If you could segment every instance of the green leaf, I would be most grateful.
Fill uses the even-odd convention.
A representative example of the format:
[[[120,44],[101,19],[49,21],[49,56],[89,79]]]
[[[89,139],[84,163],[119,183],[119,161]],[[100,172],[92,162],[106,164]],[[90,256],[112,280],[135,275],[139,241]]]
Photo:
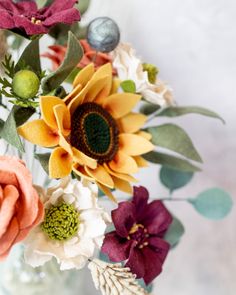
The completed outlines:
[[[146,160],[152,163],[159,164],[163,166],[169,167],[175,169],[182,171],[194,172],[198,172],[202,170],[188,161],[184,159],[178,158],[174,156],[158,152],[154,151],[151,152],[144,155],[143,156]]]
[[[35,112],[35,108],[25,107],[14,106],[15,111],[14,114],[15,121],[16,123],[16,127],[18,127],[25,123]]]
[[[35,154],[35,158],[39,161],[42,167],[47,174],[49,174],[49,161],[51,154],[49,153],[46,153],[42,154]]]
[[[88,9],[90,4],[90,0],[80,0],[79,3],[78,5],[77,3],[77,6],[81,14],[84,14]]]
[[[1,130],[0,136],[10,144],[15,147],[21,152],[24,152],[24,148],[17,131],[17,124],[15,118],[15,114],[17,111],[19,107],[18,106],[14,106],[11,111],[8,117]]]
[[[0,120],[0,133],[1,135],[1,131],[3,127],[5,122],[1,119]]]
[[[130,80],[127,80],[123,81],[120,85],[123,91],[129,93],[136,93],[136,86],[134,82],[135,81]]]
[[[173,221],[164,237],[166,241],[170,244],[172,248],[176,246],[180,241],[185,232],[184,226],[183,225],[179,219],[174,216],[173,217]]]
[[[44,92],[47,93],[55,89],[60,86],[62,82],[64,82],[69,75],[78,64],[81,59],[83,56],[83,50],[76,36],[71,32],[69,32],[68,45],[68,47],[66,55],[64,60],[60,67],[54,72],[50,74],[50,75],[43,79],[42,83],[42,87]]]
[[[221,189],[217,188],[213,188],[205,191],[200,194],[194,199],[190,199],[189,201],[199,213],[205,217],[210,219],[217,220],[221,219],[227,216],[230,212],[232,208],[233,204],[232,198],[231,197],[228,193]]]
[[[214,112],[205,108],[194,106],[189,106],[185,107],[170,107],[165,109],[160,113],[156,116],[161,117],[177,117],[189,114],[199,114],[205,116],[214,118],[219,119],[224,123],[225,123],[224,119]]]
[[[43,7],[47,4],[48,0],[36,0],[36,1],[38,8],[42,8]]]
[[[22,69],[22,65],[26,66],[28,67],[38,75],[40,75],[41,71],[40,55],[39,48],[39,38],[37,38],[30,42],[23,52],[15,67],[16,71],[20,71]]]
[[[192,179],[194,174],[192,173],[194,172],[185,172],[177,170],[172,168],[166,167],[162,167],[160,171],[160,179],[163,185],[168,188],[171,192],[175,190],[183,187],[189,183]]]
[[[140,112],[145,115],[147,116],[152,114],[161,108],[160,107],[160,106],[153,104],[149,103],[145,103],[145,105],[144,103],[140,109]]]
[[[166,124],[158,126],[147,128],[147,132],[151,133],[152,135],[152,142],[156,145],[160,147],[166,148],[180,154],[189,159],[202,163],[202,160],[200,156],[194,146],[190,138],[184,130],[180,127],[176,125],[172,124]]]

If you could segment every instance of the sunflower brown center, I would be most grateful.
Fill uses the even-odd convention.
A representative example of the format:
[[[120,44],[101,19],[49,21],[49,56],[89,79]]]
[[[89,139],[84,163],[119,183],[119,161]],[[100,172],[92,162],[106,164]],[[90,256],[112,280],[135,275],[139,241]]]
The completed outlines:
[[[84,103],[76,109],[72,117],[71,144],[73,146],[87,155],[92,158],[97,160],[101,164],[112,160],[117,152],[118,148],[118,138],[119,130],[117,125],[115,121],[111,115],[104,109],[96,103]]]

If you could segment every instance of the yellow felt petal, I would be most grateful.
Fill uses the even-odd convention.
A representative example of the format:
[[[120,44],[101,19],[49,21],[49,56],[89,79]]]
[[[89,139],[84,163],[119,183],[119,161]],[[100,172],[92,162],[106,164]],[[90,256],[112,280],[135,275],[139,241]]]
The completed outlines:
[[[97,102],[99,98],[104,97],[104,95],[106,96],[105,97],[109,95],[106,90],[107,88],[107,84],[109,84],[109,76],[104,76],[94,82],[94,83],[90,88],[87,93],[83,101],[83,103],[96,101]],[[108,94],[105,94],[106,92]]]
[[[61,147],[72,156],[73,156],[72,146],[71,148],[71,146],[62,134],[59,134],[60,138],[59,142],[59,146]]]
[[[80,71],[75,78],[73,82],[73,86],[74,88],[81,84],[82,87],[86,87],[85,86],[92,77],[95,71],[95,68],[93,63],[91,63]]]
[[[52,130],[42,119],[38,119],[38,120],[31,121],[26,123],[18,128],[18,134],[27,140],[36,145],[38,145],[44,147],[53,147],[59,144],[59,135]]]
[[[98,80],[103,77],[105,76],[109,76],[110,78],[110,88],[112,85],[112,67],[111,63],[107,63],[105,64],[98,69],[95,73],[92,78],[94,80]]]
[[[49,174],[50,178],[63,178],[67,176],[71,173],[72,169],[72,158],[63,148],[59,147],[55,149],[54,150],[51,155],[49,161]]]
[[[120,150],[127,154],[128,155],[132,156],[136,156],[144,154],[149,152],[153,150],[154,148],[153,144],[149,141],[143,137],[138,135],[132,134],[126,134],[124,133],[119,135],[119,140]]]
[[[149,133],[144,131],[140,131],[135,134],[141,136],[144,138],[150,141],[152,139],[152,135]]]
[[[132,182],[135,183],[140,182],[137,179],[132,176],[128,174],[125,174],[113,171],[109,166],[108,164],[104,163],[103,165],[104,167],[108,172],[110,174],[113,176],[122,180],[124,180],[128,182]]]
[[[134,133],[138,131],[145,123],[147,119],[147,118],[145,115],[136,113],[130,113],[120,119],[119,120],[119,125],[122,132],[127,133]]]
[[[80,164],[81,165],[87,166],[92,169],[98,168],[97,167],[97,161],[91,158],[83,153],[77,149],[76,148],[72,148],[74,161]]]
[[[82,85],[78,84],[63,100],[67,105],[68,105],[71,100],[79,94],[82,89]]]
[[[129,182],[122,180],[113,176],[114,187],[119,190],[129,194],[131,195],[133,191],[132,187]]]
[[[54,96],[42,96],[40,99],[40,107],[43,120],[45,121],[48,126],[55,130],[58,130],[56,119],[54,113],[53,108],[58,105],[63,106],[66,108],[65,104],[62,99],[59,98]]]
[[[150,166],[148,164],[148,163],[143,157],[139,156],[133,156],[133,157],[136,162],[138,166],[138,167],[143,168]]]
[[[76,165],[75,163],[72,167],[73,172],[80,177],[90,181],[93,182],[95,182],[94,178],[90,177],[85,170],[83,166],[80,166],[80,165],[76,163]]]
[[[138,167],[134,159],[123,152],[122,151],[118,151],[118,152],[114,158],[110,163],[109,161],[109,167],[113,170],[120,173],[130,174],[137,173],[138,171]]]
[[[93,177],[96,181],[110,188],[114,188],[114,184],[112,179],[108,172],[107,172],[103,166],[99,165],[96,169],[92,169],[86,166],[85,165],[85,170],[89,176]]]
[[[117,203],[117,200],[110,190],[110,189],[100,183],[97,182],[97,184],[100,190],[104,192],[105,195],[109,197],[109,198],[112,202]]]
[[[57,124],[59,132],[63,134],[64,136],[68,136],[69,135],[71,130],[70,131],[71,125],[71,118],[70,113],[66,106],[64,105],[55,105],[53,109]]]
[[[141,96],[139,95],[127,93],[118,93],[110,96],[105,99],[103,103],[103,107],[116,119],[118,119],[128,114],[136,105],[140,100]]]
[[[117,78],[114,78],[112,82],[112,86],[110,94],[114,94],[117,93],[121,83],[121,80]]]

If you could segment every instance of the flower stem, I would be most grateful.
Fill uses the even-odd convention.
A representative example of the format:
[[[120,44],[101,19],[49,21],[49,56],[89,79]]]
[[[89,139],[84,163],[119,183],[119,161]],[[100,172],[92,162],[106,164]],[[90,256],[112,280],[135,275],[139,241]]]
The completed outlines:
[[[150,115],[149,115],[147,120],[146,123],[147,123],[153,120],[153,118],[154,120],[157,115],[158,117],[158,113],[159,114],[166,108],[159,108],[159,109]]]

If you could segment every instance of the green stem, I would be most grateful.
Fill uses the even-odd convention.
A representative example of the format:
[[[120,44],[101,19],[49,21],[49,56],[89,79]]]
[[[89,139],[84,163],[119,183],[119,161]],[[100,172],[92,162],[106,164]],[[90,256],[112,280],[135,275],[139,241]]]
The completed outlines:
[[[148,123],[154,119],[155,119],[156,115],[157,117],[159,113],[160,115],[161,111],[162,113],[164,109],[162,108],[159,109],[150,115],[149,115],[147,120],[146,123]]]

